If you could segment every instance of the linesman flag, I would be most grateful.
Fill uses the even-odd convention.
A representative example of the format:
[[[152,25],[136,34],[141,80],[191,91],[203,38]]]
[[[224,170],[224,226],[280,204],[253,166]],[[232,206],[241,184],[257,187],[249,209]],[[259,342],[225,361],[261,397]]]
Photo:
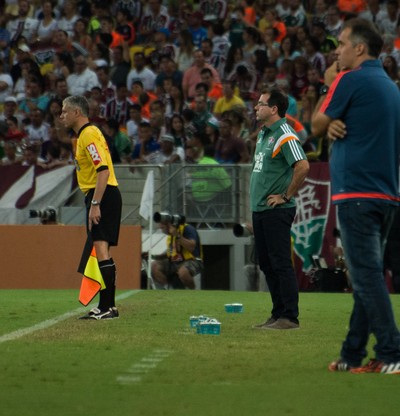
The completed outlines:
[[[152,218],[153,205],[154,195],[154,174],[153,170],[150,170],[147,175],[146,181],[144,186],[141,200],[140,205],[139,214],[146,220],[151,220]]]
[[[87,241],[82,258],[80,267],[77,271],[83,273],[80,291],[79,296],[79,300],[85,307],[89,304],[99,291],[105,289],[105,284],[97,260],[95,248],[92,246],[89,256],[85,255],[85,251],[87,252],[89,241]],[[84,263],[84,258],[88,259],[87,260],[85,266]]]

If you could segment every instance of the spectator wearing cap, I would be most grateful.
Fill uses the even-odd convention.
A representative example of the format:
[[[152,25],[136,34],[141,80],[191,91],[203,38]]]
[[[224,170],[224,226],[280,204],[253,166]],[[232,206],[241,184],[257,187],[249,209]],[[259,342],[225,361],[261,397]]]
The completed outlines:
[[[9,117],[13,117],[13,116],[17,117],[18,121],[22,121],[22,115],[17,112],[18,107],[18,103],[16,97],[11,95],[4,98],[3,109],[1,113],[0,114],[0,121],[6,121]]]
[[[194,62],[192,66],[184,73],[182,85],[185,99],[190,100],[195,96],[195,88],[198,83],[202,81],[201,76],[201,72],[205,67],[211,70],[215,82],[220,82],[220,78],[218,73],[215,68],[211,65],[206,63],[204,57],[202,50],[196,50],[194,53]]]
[[[235,81],[228,80],[224,80],[222,86],[223,84],[223,97],[217,100],[214,109],[214,114],[219,120],[223,113],[232,109],[235,107],[246,107],[245,102],[239,96],[235,95]]]
[[[85,56],[80,54],[76,54],[74,64],[74,72],[67,77],[68,91],[70,95],[84,95],[91,91],[94,86],[99,86],[98,79],[96,73],[92,70],[88,68],[87,58]]]
[[[134,26],[132,22],[132,16],[128,9],[122,8],[117,9],[116,16],[116,26],[115,31],[122,36],[124,40],[129,46],[133,46],[136,38],[136,31]]]
[[[8,97],[12,92],[13,86],[13,82],[12,78],[9,74],[4,72],[4,64],[3,60],[0,59],[0,105],[4,103],[6,97]]]
[[[155,83],[156,75],[152,70],[145,66],[146,62],[144,52],[136,52],[134,55],[134,68],[131,69],[127,77],[127,87],[129,91],[131,91],[133,82],[138,80],[142,82],[145,91],[154,91],[155,87]]]
[[[203,14],[199,11],[189,13],[188,18],[188,29],[192,36],[193,43],[197,49],[202,47],[202,41],[208,38],[207,29],[202,25],[203,19]]]
[[[169,134],[162,134],[160,140],[160,150],[158,156],[158,161],[155,163],[169,164],[174,163],[183,162],[185,158],[185,153],[183,147],[179,146],[179,147],[175,146],[175,139],[173,135]]]
[[[219,120],[215,117],[213,116],[207,120],[206,129],[205,127],[205,132],[209,138],[210,143],[215,146],[216,142],[218,141],[219,135]]]
[[[148,0],[146,9],[140,22],[139,27],[137,43],[142,44],[146,44],[150,42],[152,38],[153,33],[158,30],[162,28],[168,28],[170,20],[170,16],[169,15],[166,7],[162,5],[162,0]]]

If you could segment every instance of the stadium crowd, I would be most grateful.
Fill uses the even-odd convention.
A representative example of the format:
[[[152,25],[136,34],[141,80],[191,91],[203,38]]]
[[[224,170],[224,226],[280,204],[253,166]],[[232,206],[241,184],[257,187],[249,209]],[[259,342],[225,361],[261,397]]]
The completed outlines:
[[[288,120],[296,130],[307,153],[322,158],[326,157],[321,150],[322,138],[312,137],[310,125],[313,111],[324,85],[324,71],[334,62],[338,35],[346,18],[357,16],[373,21],[383,35],[385,42],[381,57],[385,70],[399,87],[400,43],[399,0],[190,0],[182,2],[175,0],[46,0],[42,1],[10,0],[0,4],[0,164],[39,164],[45,168],[72,163],[71,132],[65,130],[59,120],[63,99],[70,95],[86,95],[90,104],[90,121],[100,127],[106,136],[114,163],[196,163],[202,156],[194,157],[193,144],[200,132],[203,146],[213,147],[214,159],[219,163],[247,163],[251,161],[258,129],[253,109],[263,87],[278,87],[289,96]]]

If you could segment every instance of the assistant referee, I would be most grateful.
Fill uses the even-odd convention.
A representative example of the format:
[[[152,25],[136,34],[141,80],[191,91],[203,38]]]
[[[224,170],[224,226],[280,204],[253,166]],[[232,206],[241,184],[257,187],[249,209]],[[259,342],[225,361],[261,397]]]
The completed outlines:
[[[74,131],[78,138],[74,142],[74,159],[76,167],[78,184],[85,196],[85,203],[87,211],[87,223],[88,241],[92,241],[95,248],[99,266],[106,288],[100,292],[99,306],[93,309],[87,314],[80,319],[96,319],[96,320],[117,318],[119,314],[115,304],[115,290],[116,270],[114,262],[110,254],[110,246],[116,246],[118,242],[121,216],[122,200],[115,175],[110,153],[105,139],[99,128],[89,123],[89,105],[87,99],[82,96],[70,96],[64,100],[60,118],[65,127]]]

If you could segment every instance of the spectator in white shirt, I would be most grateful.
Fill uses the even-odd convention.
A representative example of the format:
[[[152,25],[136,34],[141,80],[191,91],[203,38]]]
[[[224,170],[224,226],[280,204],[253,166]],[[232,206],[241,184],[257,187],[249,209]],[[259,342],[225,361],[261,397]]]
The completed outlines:
[[[68,91],[70,95],[84,95],[92,90],[93,87],[100,87],[100,85],[96,73],[88,68],[87,59],[84,55],[79,54],[75,55],[74,66],[74,72],[67,77]]]
[[[127,85],[128,91],[131,91],[133,82],[139,80],[143,83],[143,86],[146,91],[153,91],[155,87],[155,83],[156,75],[153,71],[145,66],[145,56],[143,52],[137,52],[134,56],[134,68],[130,70],[127,79]]]

